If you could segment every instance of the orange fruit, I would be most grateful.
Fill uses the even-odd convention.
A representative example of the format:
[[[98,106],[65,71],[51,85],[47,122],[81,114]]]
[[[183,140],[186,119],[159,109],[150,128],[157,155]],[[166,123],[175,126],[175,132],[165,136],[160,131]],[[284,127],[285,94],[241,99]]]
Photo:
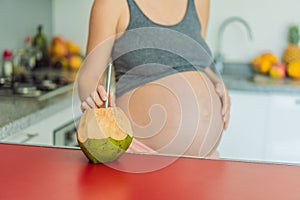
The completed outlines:
[[[298,78],[296,79],[300,78],[300,61],[295,61],[291,62],[288,66],[288,75],[293,78]]]
[[[271,68],[272,66],[272,62],[269,61],[271,60],[263,60],[261,63],[261,64],[258,70],[262,73],[265,74],[267,74]]]
[[[76,55],[72,56],[71,56],[69,60],[69,67],[73,70],[78,70],[80,67],[83,61],[81,57],[79,56],[74,56]]]

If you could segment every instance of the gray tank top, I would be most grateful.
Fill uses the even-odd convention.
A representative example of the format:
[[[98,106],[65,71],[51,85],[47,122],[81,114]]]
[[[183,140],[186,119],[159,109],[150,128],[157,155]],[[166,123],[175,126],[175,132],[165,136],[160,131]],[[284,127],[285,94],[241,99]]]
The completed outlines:
[[[116,91],[116,96],[118,97],[127,92],[140,86],[172,74],[185,71],[198,70],[202,71],[206,67],[211,67],[213,62],[211,56],[211,51],[201,35],[201,27],[194,3],[194,0],[188,0],[187,10],[183,19],[178,23],[174,25],[161,25],[154,22],[147,17],[133,0],[127,0],[130,13],[130,21],[125,33],[115,41],[112,51],[112,58],[115,70],[117,84]]]

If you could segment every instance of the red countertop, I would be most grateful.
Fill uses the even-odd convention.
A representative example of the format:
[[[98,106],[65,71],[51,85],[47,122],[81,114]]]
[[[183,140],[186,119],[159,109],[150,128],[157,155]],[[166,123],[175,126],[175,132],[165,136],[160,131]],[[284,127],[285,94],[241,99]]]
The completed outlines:
[[[86,158],[80,150],[32,146],[0,144],[0,200],[7,200],[73,200],[85,200],[102,199],[109,200],[120,199],[129,200],[160,199],[235,200],[300,200],[300,166],[294,166],[218,160],[209,160],[193,158],[180,158],[166,167],[152,172],[144,173],[128,173],[119,171],[102,164],[94,165],[88,163]],[[147,166],[167,161],[171,157],[129,154],[125,154],[122,158],[130,162],[132,166]]]

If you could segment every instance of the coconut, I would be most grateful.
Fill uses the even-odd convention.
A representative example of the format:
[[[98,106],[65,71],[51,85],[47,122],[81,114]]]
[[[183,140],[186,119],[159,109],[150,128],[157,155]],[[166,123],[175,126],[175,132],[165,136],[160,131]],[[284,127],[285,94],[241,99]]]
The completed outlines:
[[[129,120],[121,108],[117,107],[110,107],[108,108],[98,108],[85,111],[81,117],[78,127],[77,132],[77,139],[81,149],[89,160],[93,163],[102,163],[111,162],[116,160],[121,157],[124,153],[129,147],[132,141],[132,128]]]

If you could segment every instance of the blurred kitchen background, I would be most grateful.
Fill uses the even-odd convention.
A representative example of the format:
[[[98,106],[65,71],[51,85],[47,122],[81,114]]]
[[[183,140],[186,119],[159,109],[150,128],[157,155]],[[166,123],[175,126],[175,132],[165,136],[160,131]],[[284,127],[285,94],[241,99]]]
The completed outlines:
[[[269,50],[280,56],[284,49],[287,43],[287,30],[290,25],[299,24],[299,15],[297,4],[299,4],[296,0],[278,1],[265,0],[261,1],[256,0],[252,1],[248,0],[244,1],[230,0],[225,1],[211,0],[211,13],[207,39],[212,49],[216,50],[216,41],[218,30],[222,22],[227,18],[233,16],[237,16],[241,17],[247,21],[251,27],[253,36],[253,41],[248,41],[245,30],[237,23],[226,29],[224,37],[223,46],[226,51],[226,60],[231,61],[248,61],[261,52],[265,50]],[[86,46],[86,42],[88,26],[89,11],[93,0],[88,0],[84,1],[78,0],[65,0],[61,1],[57,0],[27,0],[22,2],[15,0],[1,0],[1,5],[0,10],[2,16],[0,20],[1,28],[0,36],[1,36],[0,50],[7,48],[15,49],[23,45],[25,36],[35,34],[37,24],[43,24],[46,36],[50,38],[55,35],[62,35],[67,38],[76,42],[84,50]]]
[[[293,0],[278,1],[266,0],[211,0],[211,12],[207,36],[207,42],[216,56],[217,61],[222,72],[222,77],[228,88],[232,101],[232,110],[230,128],[225,132],[219,148],[220,158],[261,161],[268,162],[300,163],[300,128],[299,124],[300,114],[300,81],[287,75],[283,78],[282,71],[277,72],[276,68],[272,79],[258,63],[254,71],[253,62],[254,58],[260,59],[261,55],[266,55],[268,61],[266,67],[269,71],[273,64],[282,62],[282,55],[288,45],[288,34],[291,26],[300,26],[299,1]],[[43,91],[37,98],[13,97],[5,94],[0,97],[0,142],[13,142],[42,145],[51,145],[76,147],[74,123],[80,114],[77,109],[74,117],[72,106],[72,82],[77,69],[59,60],[59,65],[54,65],[46,70],[47,74],[41,74],[38,69],[31,72],[41,79],[40,82],[52,83],[56,84],[55,90]],[[25,46],[25,38],[29,36],[33,39],[37,32],[38,25],[42,25],[44,34],[49,44],[55,39],[69,41],[80,49],[80,57],[84,57],[88,31],[89,11],[94,0],[0,0],[0,51],[7,49],[13,52]],[[33,79],[31,74],[29,79]]]
[[[300,14],[298,8],[299,1],[295,0],[278,1],[266,0],[246,0],[244,1],[230,0],[223,1],[219,0],[211,0],[211,13],[207,36],[207,40],[211,48],[215,50],[217,41],[216,41],[218,30],[222,22],[227,18],[233,16],[237,16],[241,17],[247,21],[251,27],[253,35],[253,41],[248,41],[246,30],[237,23],[232,24],[226,31],[224,37],[223,46],[226,53],[226,61],[239,61],[243,62],[248,61],[261,52],[265,50],[269,50],[280,56],[287,44],[287,31],[289,26],[294,24],[299,25],[300,21]],[[0,10],[2,16],[0,20],[1,28],[0,36],[1,36],[0,50],[7,48],[15,49],[23,45],[25,36],[35,34],[37,24],[43,24],[45,32],[48,38],[55,35],[61,35],[77,43],[85,51],[88,26],[89,13],[93,0],[31,0],[20,1],[14,0],[1,0],[1,5]]]

